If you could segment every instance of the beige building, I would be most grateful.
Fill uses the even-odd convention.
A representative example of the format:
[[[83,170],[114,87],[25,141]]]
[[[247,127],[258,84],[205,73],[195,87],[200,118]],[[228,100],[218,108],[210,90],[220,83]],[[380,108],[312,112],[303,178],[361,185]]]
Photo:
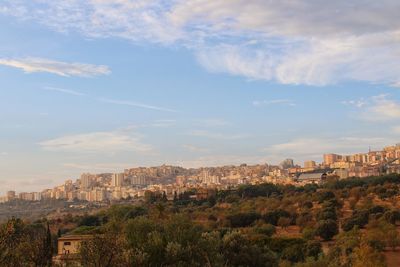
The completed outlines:
[[[73,266],[70,264],[76,264],[79,259],[79,252],[81,244],[86,240],[87,240],[93,237],[90,235],[66,235],[58,239],[57,250],[57,256],[53,257],[53,262],[59,266]]]
[[[92,187],[93,181],[93,175],[92,175],[88,173],[85,173],[81,175],[80,181],[81,189],[88,189]]]
[[[324,161],[324,165],[328,166],[338,161],[339,160],[341,160],[341,156],[336,154],[324,154],[323,157]]]
[[[115,173],[114,175],[113,173],[112,179],[111,186],[116,187],[121,187],[123,185],[124,179],[124,173]]]
[[[314,162],[316,161],[310,160],[309,161],[305,161],[304,164],[304,171],[312,171],[316,169],[317,165],[318,164]]]
[[[315,168],[316,166],[316,162],[311,160],[312,161],[305,161],[304,164],[304,168],[308,169]]]

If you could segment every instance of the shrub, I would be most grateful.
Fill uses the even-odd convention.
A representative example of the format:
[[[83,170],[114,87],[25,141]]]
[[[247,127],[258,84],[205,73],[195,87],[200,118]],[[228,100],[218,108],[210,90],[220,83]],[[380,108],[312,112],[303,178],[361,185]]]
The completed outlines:
[[[274,225],[268,224],[264,224],[255,228],[256,232],[260,233],[261,234],[265,235],[269,237],[276,233],[276,229]]]
[[[261,218],[260,214],[254,212],[251,212],[247,213],[240,213],[234,214],[227,216],[228,221],[229,221],[231,226],[234,227],[246,227],[250,225],[255,221]]]
[[[343,230],[346,231],[350,231],[355,226],[359,226],[357,227],[362,228],[368,223],[369,217],[369,212],[365,210],[361,210],[363,211],[356,211],[353,215],[353,216],[345,220],[342,226]]]
[[[327,240],[331,240],[333,236],[335,236],[338,232],[338,226],[336,222],[336,221],[329,219],[330,220],[326,220],[318,222],[316,233],[319,236],[323,239],[327,241]]]
[[[263,220],[267,223],[277,226],[279,218],[284,217],[290,218],[290,213],[284,210],[273,210],[275,211],[268,212],[262,216]]]

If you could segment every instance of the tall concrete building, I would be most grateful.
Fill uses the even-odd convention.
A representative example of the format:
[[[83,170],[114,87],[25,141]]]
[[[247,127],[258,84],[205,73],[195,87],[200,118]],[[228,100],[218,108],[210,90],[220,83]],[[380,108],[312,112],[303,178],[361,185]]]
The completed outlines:
[[[324,161],[324,165],[327,165],[328,166],[334,163],[340,159],[341,158],[340,155],[334,154],[324,154],[323,157]]]
[[[112,175],[112,179],[111,184],[113,187],[121,187],[123,185],[124,177],[124,173],[116,173]]]
[[[312,161],[305,161],[304,164],[304,168],[315,168],[316,166],[316,162],[311,160]]]
[[[294,163],[293,159],[286,159],[280,163],[280,167],[283,169],[286,169],[294,167]]]
[[[81,189],[88,189],[92,187],[93,180],[92,179],[92,175],[88,173],[85,173],[81,175],[80,181],[81,185]]]
[[[135,175],[131,177],[131,184],[137,186],[144,186],[149,184],[148,179],[143,175]]]

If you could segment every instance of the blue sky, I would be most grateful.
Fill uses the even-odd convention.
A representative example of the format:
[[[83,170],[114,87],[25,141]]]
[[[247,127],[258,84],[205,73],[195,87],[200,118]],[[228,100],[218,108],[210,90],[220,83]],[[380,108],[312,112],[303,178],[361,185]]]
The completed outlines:
[[[400,72],[399,17],[400,5],[395,1],[381,1],[377,3],[338,1],[327,5],[325,1],[272,2],[235,0],[229,1],[93,0],[89,1],[5,0],[0,3],[0,183],[0,193],[9,190],[38,190],[58,184],[67,178],[76,178],[82,172],[115,172],[127,167],[160,165],[164,163],[192,167],[247,163],[276,163],[289,156],[300,164],[307,159],[321,161],[323,152],[347,153],[367,151],[369,146],[375,149],[398,142],[400,130]]]

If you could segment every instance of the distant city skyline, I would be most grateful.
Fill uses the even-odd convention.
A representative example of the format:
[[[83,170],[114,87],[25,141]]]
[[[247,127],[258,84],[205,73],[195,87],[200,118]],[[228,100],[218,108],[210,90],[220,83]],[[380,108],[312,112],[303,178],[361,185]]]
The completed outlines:
[[[400,18],[395,11],[400,9],[400,2],[386,0],[376,3],[337,1],[300,1],[295,6],[292,1],[266,2],[254,0],[212,1],[208,0],[166,1],[157,0],[147,1],[96,1],[4,0],[0,5],[0,194],[11,188],[20,191],[34,191],[59,184],[67,178],[75,178],[84,172],[110,172],[136,166],[155,166],[166,164],[190,167],[264,163],[277,164],[286,158],[293,158],[298,164],[310,159],[321,163],[323,153],[351,154],[376,149],[400,142],[400,77],[398,29]]]
[[[122,169],[113,169],[108,171],[90,172],[79,173],[79,177],[71,177],[60,184],[53,186],[46,185],[37,192],[26,192],[10,189],[0,193],[0,194],[11,193],[15,195],[16,192],[25,195],[29,198],[35,196],[40,200],[43,192],[49,193],[55,190],[58,192],[60,187],[65,190],[64,185],[69,184],[71,186],[80,180],[80,190],[87,191],[94,190],[96,196],[98,188],[93,188],[92,182],[95,177],[104,174],[111,175],[111,180],[109,185],[113,188],[123,187],[125,179],[129,176],[129,180],[138,185],[150,185],[147,180],[149,177],[141,175],[137,176],[130,172],[145,169],[161,169],[166,168],[171,171],[170,167],[180,169],[184,168],[189,169],[208,169],[230,167],[239,168],[243,166],[255,167],[256,166],[268,166],[267,169],[272,168],[273,176],[257,177],[256,182],[260,182],[260,178],[268,178],[263,182],[284,183],[291,183],[295,182],[292,177],[296,174],[312,172],[331,168],[336,169],[341,169],[340,178],[348,178],[351,173],[356,177],[362,177],[374,175],[380,175],[380,169],[383,163],[394,164],[392,171],[397,174],[400,170],[399,168],[400,156],[400,143],[389,145],[377,150],[373,150],[369,147],[368,152],[359,152],[347,154],[326,153],[322,155],[322,161],[318,162],[313,160],[308,159],[301,163],[295,161],[291,158],[287,158],[283,160],[279,164],[269,164],[268,162],[252,163],[242,162],[238,164],[213,165],[189,166],[181,166],[164,164],[156,166],[129,166]],[[203,178],[208,181],[220,181],[221,177],[209,175],[207,170]],[[178,174],[176,180],[176,186],[181,187],[182,185]],[[239,181],[244,178],[235,174],[234,177]],[[149,189],[145,187],[140,189],[142,193]],[[280,170],[289,170],[289,173],[281,172]],[[137,190],[134,190],[132,194],[137,194]],[[166,182],[167,187],[172,185]],[[63,199],[67,195],[62,195]],[[188,178],[183,176],[180,178]],[[75,179],[75,183],[71,182]],[[0,196],[0,204],[2,199]]]

